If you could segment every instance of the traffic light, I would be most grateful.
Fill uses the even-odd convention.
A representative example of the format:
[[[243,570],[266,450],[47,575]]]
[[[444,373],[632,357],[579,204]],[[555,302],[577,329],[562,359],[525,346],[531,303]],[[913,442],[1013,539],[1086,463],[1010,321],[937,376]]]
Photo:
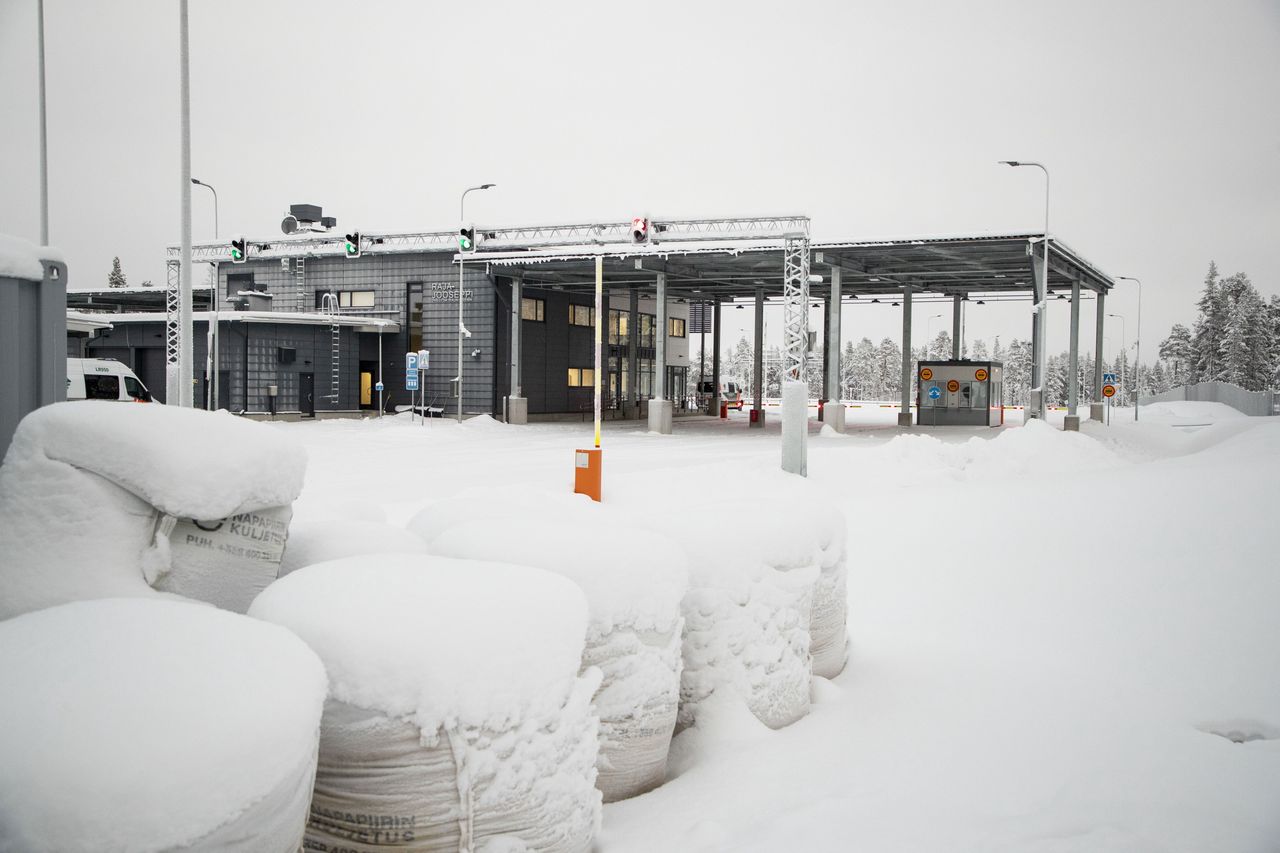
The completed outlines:
[[[346,257],[350,259],[359,258],[361,255],[361,238],[359,232],[354,232],[349,234],[345,235],[344,251]]]
[[[637,217],[632,220],[631,233],[633,244],[644,244],[649,242],[650,233],[649,220],[643,217]]]
[[[231,241],[231,258],[233,263],[244,263],[247,258],[247,240],[242,237]]]
[[[460,228],[458,242],[461,251],[466,252],[470,252],[475,250],[475,225],[468,225]]]

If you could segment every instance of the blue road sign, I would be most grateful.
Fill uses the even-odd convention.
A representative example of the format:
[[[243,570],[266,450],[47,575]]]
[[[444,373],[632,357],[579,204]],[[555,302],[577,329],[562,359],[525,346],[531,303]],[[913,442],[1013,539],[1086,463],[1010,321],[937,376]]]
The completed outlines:
[[[418,373],[418,352],[408,352],[406,355],[406,390],[415,391],[419,390]]]
[[[380,392],[384,391],[384,384],[381,382],[377,382],[375,385],[375,391]]]
[[[928,394],[929,398],[935,400],[939,399],[941,395],[941,390],[937,386],[933,386],[929,389]]]
[[[1103,384],[1116,384],[1118,380],[1118,374],[1114,373],[1103,373]]]

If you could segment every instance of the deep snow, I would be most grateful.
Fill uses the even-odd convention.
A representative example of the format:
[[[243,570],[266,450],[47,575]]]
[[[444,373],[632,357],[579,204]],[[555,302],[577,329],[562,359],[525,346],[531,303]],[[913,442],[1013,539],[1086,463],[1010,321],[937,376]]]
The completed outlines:
[[[691,850],[1274,851],[1280,843],[1280,588],[1270,524],[1280,464],[1280,419],[1246,419],[1168,403],[1145,408],[1137,425],[1130,410],[1114,409],[1110,428],[1088,422],[1077,436],[1036,423],[997,430],[977,428],[894,430],[892,409],[850,409],[850,435],[826,435],[810,423],[809,480],[848,520],[850,662],[835,680],[814,679],[812,714],[781,731],[769,731],[737,703],[710,701],[694,727],[675,738],[669,782],[649,794],[606,807],[600,851]],[[427,503],[479,485],[527,485],[570,493],[574,447],[590,446],[590,424],[507,427],[488,420],[418,422],[386,420],[273,425],[310,452],[306,486],[295,507],[297,519],[372,518],[403,524]],[[626,505],[626,480],[667,478],[671,523],[741,548],[753,540],[750,474],[779,467],[778,422],[749,432],[744,415],[677,421],[675,436],[647,435],[641,425],[605,425],[604,500]],[[739,499],[741,517],[707,525],[688,498],[712,492]]]

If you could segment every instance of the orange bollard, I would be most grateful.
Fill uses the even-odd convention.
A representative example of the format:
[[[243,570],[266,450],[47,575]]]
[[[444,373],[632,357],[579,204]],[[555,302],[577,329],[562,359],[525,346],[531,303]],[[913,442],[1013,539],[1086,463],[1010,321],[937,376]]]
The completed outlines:
[[[602,488],[602,452],[600,448],[594,449],[579,449],[575,451],[575,476],[574,493],[579,494],[585,494],[597,502],[601,502]]]
[[[721,419],[727,419],[727,415],[728,407],[726,402],[722,402],[720,406],[720,415],[719,415]]]

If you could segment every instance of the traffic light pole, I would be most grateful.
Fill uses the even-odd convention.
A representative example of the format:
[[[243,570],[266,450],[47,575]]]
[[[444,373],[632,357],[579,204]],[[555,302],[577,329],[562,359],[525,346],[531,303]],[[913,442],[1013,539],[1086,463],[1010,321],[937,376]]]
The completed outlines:
[[[192,296],[192,229],[191,206],[189,43],[188,0],[180,0],[180,46],[181,206],[181,253],[179,307],[179,321],[180,335],[176,383],[177,399],[168,401],[189,408],[193,405]]]

